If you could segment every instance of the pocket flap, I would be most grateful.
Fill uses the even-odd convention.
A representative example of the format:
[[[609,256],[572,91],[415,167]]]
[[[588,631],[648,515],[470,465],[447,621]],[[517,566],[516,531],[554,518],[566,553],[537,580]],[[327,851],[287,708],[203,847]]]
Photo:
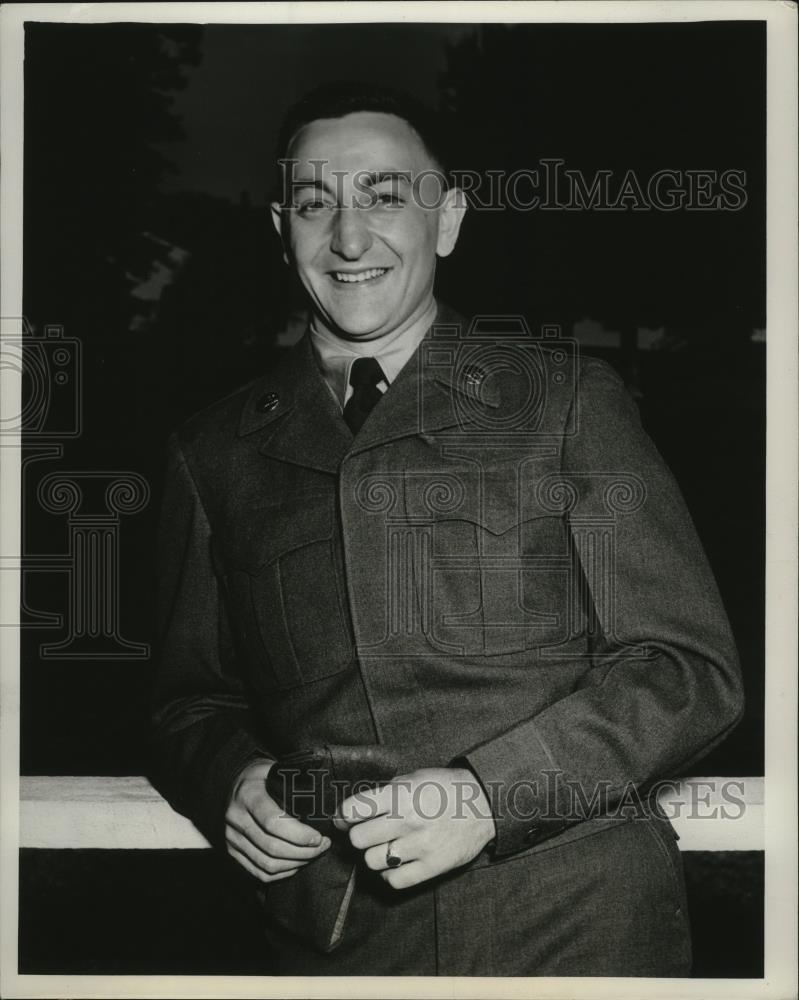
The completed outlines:
[[[300,494],[279,505],[267,505],[245,512],[240,512],[236,520],[224,524],[213,544],[215,562],[225,571],[239,569],[255,575],[285,554],[313,543],[331,539],[333,532],[333,513],[334,496],[330,494]]]
[[[553,517],[553,512],[543,507],[536,494],[534,473],[540,466],[534,463],[531,471],[517,453],[509,453],[509,457],[491,456],[471,465],[441,464],[440,469],[405,472],[405,502],[408,515],[415,524],[457,521],[468,522],[498,536],[524,523]]]

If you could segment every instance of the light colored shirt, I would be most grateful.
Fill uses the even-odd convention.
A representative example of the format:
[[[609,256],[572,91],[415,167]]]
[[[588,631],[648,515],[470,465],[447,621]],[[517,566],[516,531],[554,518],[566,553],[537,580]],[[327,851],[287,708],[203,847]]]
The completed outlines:
[[[434,301],[418,322],[397,334],[390,334],[372,341],[357,342],[345,341],[326,331],[320,330],[311,322],[310,335],[320,369],[331,392],[343,410],[353,391],[349,381],[351,367],[354,361],[362,357],[375,357],[385,375],[385,381],[379,382],[377,388],[384,393],[411,357],[435,319],[437,305]]]

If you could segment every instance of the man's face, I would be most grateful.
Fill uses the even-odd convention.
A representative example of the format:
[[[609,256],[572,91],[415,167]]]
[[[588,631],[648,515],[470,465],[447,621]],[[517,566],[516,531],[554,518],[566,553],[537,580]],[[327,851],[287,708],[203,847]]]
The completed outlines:
[[[390,113],[357,112],[338,119],[319,119],[303,127],[292,142],[290,157],[294,161],[288,208],[272,205],[275,224],[284,241],[288,258],[310,296],[317,323],[336,335],[355,340],[372,340],[408,327],[424,315],[432,300],[436,256],[450,253],[455,244],[463,212],[456,204],[457,191],[444,192],[432,161],[418,136],[406,122]]]

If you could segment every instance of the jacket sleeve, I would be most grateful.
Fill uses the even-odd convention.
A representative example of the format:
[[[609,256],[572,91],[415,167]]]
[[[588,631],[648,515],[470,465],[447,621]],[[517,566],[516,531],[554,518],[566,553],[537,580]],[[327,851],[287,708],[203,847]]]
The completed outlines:
[[[582,492],[579,511],[601,511],[608,501],[607,482],[638,482],[638,497],[627,495],[614,519],[615,540],[610,555],[598,545],[598,533],[586,529],[586,518],[577,518],[577,508],[566,514],[570,541],[579,568],[576,583],[587,593],[597,628],[589,668],[569,695],[462,756],[485,787],[497,825],[495,855],[503,856],[538,843],[586,817],[592,799],[618,805],[625,795],[686,768],[716,745],[739,720],[743,710],[742,686],[736,648],[715,582],[677,485],[641,425],[637,407],[614,371],[601,361],[583,362],[578,390],[577,433],[563,440],[561,482]]]
[[[213,569],[210,547],[211,530],[200,495],[176,433],[169,438],[166,477],[158,533],[158,658],[151,702],[153,781],[174,808],[188,816],[213,845],[223,843],[224,816],[235,778],[250,761],[269,756],[257,740],[245,688],[239,674],[220,585]]]

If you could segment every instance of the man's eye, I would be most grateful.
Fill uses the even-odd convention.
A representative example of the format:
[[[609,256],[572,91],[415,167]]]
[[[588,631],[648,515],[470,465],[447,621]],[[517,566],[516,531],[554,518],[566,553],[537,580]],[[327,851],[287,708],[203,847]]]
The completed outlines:
[[[305,215],[314,214],[331,207],[329,204],[320,200],[316,200],[312,201],[308,201],[301,204],[297,207],[298,214]]]
[[[376,199],[378,204],[398,207],[405,204],[404,199],[398,194],[391,192],[377,194]]]

